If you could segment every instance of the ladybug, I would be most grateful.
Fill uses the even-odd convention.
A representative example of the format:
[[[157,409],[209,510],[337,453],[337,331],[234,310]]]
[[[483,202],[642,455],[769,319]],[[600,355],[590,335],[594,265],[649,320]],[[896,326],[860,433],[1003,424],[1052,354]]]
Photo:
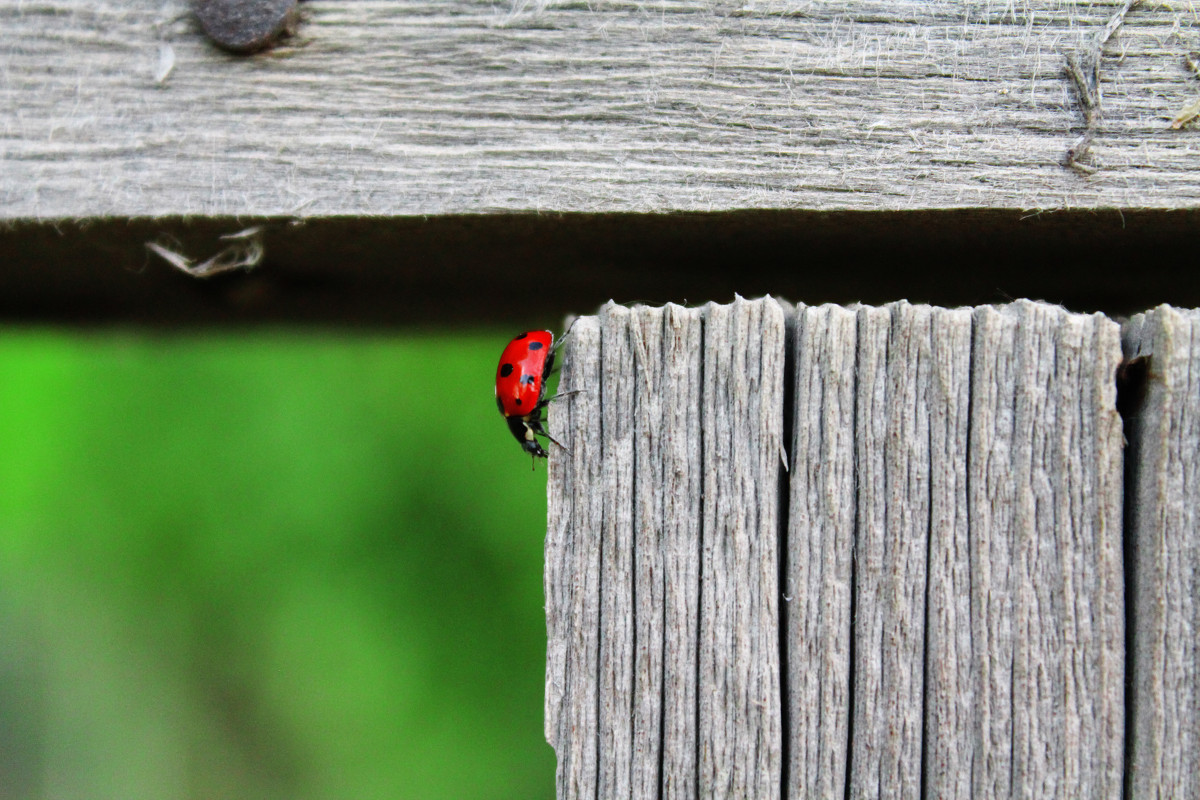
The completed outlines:
[[[557,346],[551,331],[527,331],[516,336],[503,350],[497,370],[495,389],[497,405],[511,432],[523,449],[534,457],[546,458],[548,454],[536,437],[543,436],[558,446],[563,446],[552,438],[542,425],[542,413],[550,401],[545,396],[548,379],[552,369]]]

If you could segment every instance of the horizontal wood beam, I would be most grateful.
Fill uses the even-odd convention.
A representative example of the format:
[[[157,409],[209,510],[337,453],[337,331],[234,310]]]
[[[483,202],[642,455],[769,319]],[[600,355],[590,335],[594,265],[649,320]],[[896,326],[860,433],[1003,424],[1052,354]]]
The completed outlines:
[[[304,218],[444,215],[504,212],[651,212],[747,209],[888,210],[983,208],[1008,210],[1194,208],[1200,193],[1196,132],[1170,124],[1200,93],[1188,59],[1192,13],[1186,6],[1156,2],[1054,0],[1017,4],[964,3],[959,0],[732,0],[448,2],[333,0],[306,3],[296,37],[251,58],[228,55],[207,41],[184,0],[0,1],[0,220],[223,216]]]

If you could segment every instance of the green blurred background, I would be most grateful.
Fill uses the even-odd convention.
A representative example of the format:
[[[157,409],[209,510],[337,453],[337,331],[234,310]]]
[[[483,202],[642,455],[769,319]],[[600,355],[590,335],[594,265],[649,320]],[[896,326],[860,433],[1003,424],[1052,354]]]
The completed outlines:
[[[545,513],[545,464],[535,473],[495,411],[492,384],[498,354],[515,330],[458,335],[298,333],[144,333],[9,329],[0,331],[0,718],[0,798],[205,798],[553,798],[554,757],[541,732],[545,637],[541,579]]]

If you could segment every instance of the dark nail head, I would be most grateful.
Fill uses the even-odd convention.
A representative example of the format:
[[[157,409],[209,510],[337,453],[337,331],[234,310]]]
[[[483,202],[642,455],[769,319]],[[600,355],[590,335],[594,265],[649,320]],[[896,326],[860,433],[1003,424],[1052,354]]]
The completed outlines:
[[[278,37],[291,29],[295,21],[297,0],[192,0],[192,7],[205,32],[215,44],[229,51],[242,54],[255,52],[271,45]]]

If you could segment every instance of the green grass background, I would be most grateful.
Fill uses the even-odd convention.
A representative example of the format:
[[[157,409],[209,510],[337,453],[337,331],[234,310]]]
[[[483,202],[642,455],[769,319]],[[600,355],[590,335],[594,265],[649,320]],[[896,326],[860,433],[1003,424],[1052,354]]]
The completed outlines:
[[[239,798],[521,798],[553,798],[554,758],[541,733],[545,637],[541,576],[545,515],[545,465],[535,473],[495,411],[492,384],[497,357],[513,331],[443,336],[267,332],[254,334],[77,332],[10,329],[0,333],[0,798]]]

